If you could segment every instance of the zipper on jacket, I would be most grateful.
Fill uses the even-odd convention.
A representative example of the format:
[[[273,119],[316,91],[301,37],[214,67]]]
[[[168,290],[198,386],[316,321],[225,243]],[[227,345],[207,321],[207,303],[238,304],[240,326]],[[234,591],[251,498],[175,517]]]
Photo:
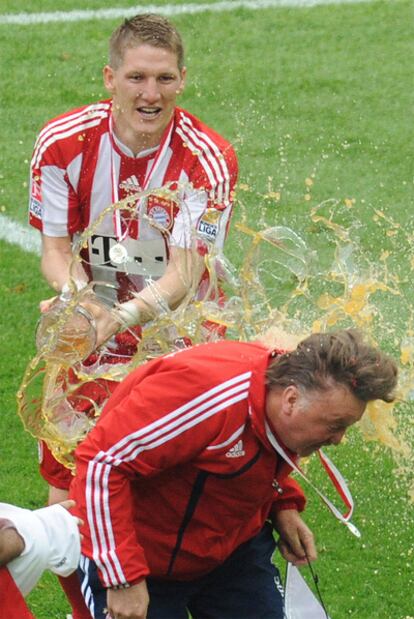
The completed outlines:
[[[213,473],[206,471],[200,471],[197,476],[186,508],[182,522],[178,531],[176,543],[173,551],[171,557],[167,572],[167,576],[171,576],[176,559],[181,546],[185,531],[191,520],[203,493],[206,481],[209,476],[215,477],[221,479],[229,479],[237,477],[241,475],[251,468],[259,460],[262,450],[261,445],[253,458],[236,471],[231,473]]]

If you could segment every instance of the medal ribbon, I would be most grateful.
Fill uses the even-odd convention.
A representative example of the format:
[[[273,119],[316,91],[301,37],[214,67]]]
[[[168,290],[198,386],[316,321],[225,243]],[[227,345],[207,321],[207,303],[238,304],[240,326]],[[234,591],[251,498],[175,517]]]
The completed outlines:
[[[343,477],[337,468],[323,451],[318,449],[318,455],[334,486],[345,505],[347,509],[346,513],[342,514],[336,507],[308,478],[298,465],[289,456],[273,434],[267,422],[265,422],[266,435],[271,444],[279,455],[291,466],[294,471],[300,475],[312,488],[318,495],[337,519],[344,524],[357,538],[361,537],[360,531],[350,521],[354,508],[354,504],[352,496]]]
[[[174,115],[170,121],[168,126],[164,132],[163,136],[152,165],[147,171],[141,191],[144,191],[149,188],[150,183],[164,158],[170,144],[174,121]],[[113,121],[112,114],[109,119],[109,132],[112,145],[111,158],[112,201],[113,204],[119,202],[118,181],[115,167],[114,152]],[[128,226],[123,233],[121,220],[120,209],[116,209],[114,215],[114,224],[115,232],[118,242],[124,241],[128,233]],[[137,205],[137,211],[142,201],[140,199]]]

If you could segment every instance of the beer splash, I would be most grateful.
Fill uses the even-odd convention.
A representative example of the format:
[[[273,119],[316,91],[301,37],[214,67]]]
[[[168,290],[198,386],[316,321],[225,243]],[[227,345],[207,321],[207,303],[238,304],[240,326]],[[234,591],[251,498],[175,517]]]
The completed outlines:
[[[76,306],[95,292],[94,301],[106,308],[112,303],[115,284],[92,280],[84,290],[78,292],[74,284],[70,299],[57,305],[47,328],[49,335],[26,370],[18,396],[18,410],[26,429],[36,437],[46,441],[57,459],[68,467],[73,468],[72,450],[94,425],[113,386],[136,367],[151,358],[186,346],[214,340],[222,336],[219,328],[226,328],[226,337],[245,341],[260,339],[270,346],[293,347],[298,340],[315,331],[354,327],[362,329],[367,339],[393,355],[400,367],[399,395],[395,403],[389,404],[379,401],[369,404],[360,426],[364,439],[377,441],[391,449],[405,478],[412,480],[413,456],[409,445],[413,443],[414,425],[410,418],[414,396],[414,332],[408,285],[414,261],[412,236],[383,211],[372,209],[372,219],[386,246],[379,255],[363,251],[359,238],[361,224],[353,212],[355,200],[347,199],[343,201],[329,200],[310,208],[308,224],[300,232],[283,225],[254,229],[248,222],[248,209],[238,200],[239,222],[234,225],[237,266],[215,248],[212,242],[195,229],[188,229],[188,261],[198,261],[202,254],[203,268],[208,275],[199,291],[199,270],[189,267],[188,292],[178,307],[172,310],[165,304],[157,317],[144,326],[141,334],[135,329],[127,329],[137,348],[127,363],[108,363],[106,359],[110,343],[99,348],[92,363],[84,358],[93,348],[93,334],[88,331],[90,324],[79,315],[75,333],[56,346],[56,342],[72,321]],[[74,251],[73,274],[82,260],[82,251],[95,236],[103,221],[119,212],[128,227],[138,201],[148,201],[149,197],[175,202],[177,195],[167,188],[156,192],[152,191],[136,194],[108,208],[93,225],[81,235]],[[170,229],[146,215],[148,225],[159,230],[164,237],[170,236]],[[145,284],[154,283],[154,279],[144,273]],[[225,288],[226,301],[220,295],[220,286]],[[409,491],[414,501],[414,486]],[[128,262],[123,269],[128,276]]]

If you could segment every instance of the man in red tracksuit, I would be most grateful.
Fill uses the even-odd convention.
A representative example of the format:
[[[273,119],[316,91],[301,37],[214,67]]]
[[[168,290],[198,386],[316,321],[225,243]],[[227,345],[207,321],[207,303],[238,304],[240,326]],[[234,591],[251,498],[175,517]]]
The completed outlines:
[[[135,370],[113,393],[96,426],[76,451],[76,475],[71,492],[77,503],[77,514],[85,521],[80,574],[89,608],[96,619],[111,617],[118,619],[186,619],[190,610],[194,619],[283,619],[283,602],[278,572],[270,561],[275,548],[272,533],[273,526],[280,534],[279,548],[286,559],[298,563],[317,558],[313,536],[299,515],[306,503],[299,485],[288,476],[292,469],[273,448],[276,439],[293,461],[320,448],[324,444],[339,444],[347,427],[361,418],[367,401],[380,398],[390,402],[396,383],[396,366],[391,359],[364,343],[357,332],[342,331],[331,334],[316,334],[300,343],[295,351],[285,354],[267,349],[263,344],[225,341],[201,345],[156,359]]]

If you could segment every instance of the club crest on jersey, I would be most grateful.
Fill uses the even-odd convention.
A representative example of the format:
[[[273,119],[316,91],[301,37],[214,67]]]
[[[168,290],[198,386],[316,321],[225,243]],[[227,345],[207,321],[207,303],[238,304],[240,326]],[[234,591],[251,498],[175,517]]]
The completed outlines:
[[[41,199],[41,190],[40,185],[35,179],[32,183],[30,203],[30,213],[34,215],[34,216],[38,218],[42,218],[43,210]]]
[[[157,225],[165,229],[169,229],[171,227],[173,220],[173,213],[174,205],[173,201],[167,199],[159,196],[152,196],[152,195],[148,197],[147,209],[147,213],[150,218],[154,220]]]
[[[221,215],[220,211],[213,208],[209,208],[203,215],[198,224],[197,231],[202,235],[210,240],[214,241],[217,236],[219,224],[219,220]]]

